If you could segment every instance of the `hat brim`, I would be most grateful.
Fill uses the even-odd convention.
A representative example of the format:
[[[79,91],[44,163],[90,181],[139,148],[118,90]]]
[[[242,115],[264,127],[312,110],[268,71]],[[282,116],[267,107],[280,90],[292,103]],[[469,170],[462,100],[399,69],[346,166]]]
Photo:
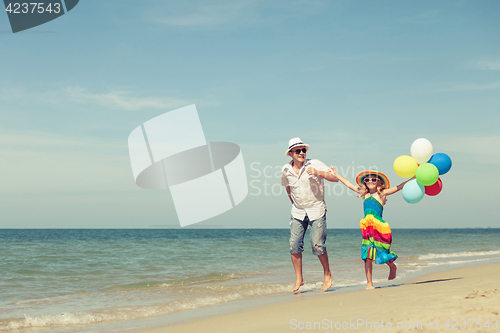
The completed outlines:
[[[305,146],[307,151],[311,148],[310,147],[308,144],[303,143],[299,143],[299,144],[294,145],[288,149],[285,153],[285,156],[288,156],[288,153],[295,148],[301,146]]]
[[[375,175],[379,177],[383,182],[386,189],[390,188],[390,183],[388,177],[384,174],[380,172],[372,170],[367,170],[369,171],[364,171],[359,173],[356,178],[356,182],[360,187],[363,183],[363,181],[366,176],[371,175]]]

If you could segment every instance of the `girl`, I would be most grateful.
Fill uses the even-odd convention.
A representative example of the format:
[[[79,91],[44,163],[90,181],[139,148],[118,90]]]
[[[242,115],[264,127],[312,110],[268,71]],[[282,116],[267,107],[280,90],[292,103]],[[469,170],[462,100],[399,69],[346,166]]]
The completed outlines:
[[[354,185],[350,182],[338,174],[336,170],[331,166],[330,171],[346,186],[357,193],[359,197],[363,198],[364,217],[360,222],[360,226],[362,233],[361,257],[365,262],[365,270],[367,281],[367,290],[374,289],[372,279],[372,263],[374,260],[376,264],[388,264],[390,271],[388,279],[391,280],[395,278],[397,268],[394,262],[398,256],[390,250],[392,239],[392,234],[389,224],[382,219],[383,206],[385,205],[387,196],[400,191],[408,180],[397,186],[390,188],[390,183],[387,177],[383,173],[375,171],[363,171],[357,175],[356,180],[359,187]]]

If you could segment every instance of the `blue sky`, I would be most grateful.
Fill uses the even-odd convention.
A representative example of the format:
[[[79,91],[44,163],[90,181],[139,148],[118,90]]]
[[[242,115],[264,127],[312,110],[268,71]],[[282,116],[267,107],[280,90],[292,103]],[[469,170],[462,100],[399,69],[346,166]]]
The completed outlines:
[[[411,142],[423,136],[433,143],[434,151],[448,153],[454,162],[452,170],[441,178],[445,188],[437,197],[427,197],[415,205],[406,204],[399,192],[389,199],[384,216],[393,228],[444,227],[500,227],[500,210],[497,206],[495,190],[500,188],[499,164],[500,80],[500,3],[496,1],[228,1],[111,1],[82,0],[71,12],[41,26],[12,35],[6,13],[0,16],[0,174],[0,228],[143,228],[179,225],[169,191],[146,190],[135,186],[128,156],[127,137],[134,128],[156,116],[189,104],[196,104],[207,141],[226,141],[240,144],[251,184],[248,198],[234,209],[197,225],[201,227],[288,227],[290,204],[275,174],[288,160],[283,154],[289,139],[298,136],[311,145],[307,158],[317,158],[329,165],[335,165],[348,179],[363,168],[374,166],[386,173],[394,184],[404,181],[391,169],[395,157],[410,153]],[[362,214],[361,201],[338,186],[327,198],[329,228],[357,228]]]

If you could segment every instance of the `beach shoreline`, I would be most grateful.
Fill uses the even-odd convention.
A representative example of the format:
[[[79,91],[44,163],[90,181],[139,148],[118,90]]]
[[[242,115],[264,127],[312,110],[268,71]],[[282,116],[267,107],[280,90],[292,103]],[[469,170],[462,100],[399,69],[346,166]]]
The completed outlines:
[[[112,231],[90,230],[14,230],[3,233],[1,245],[4,255],[10,260],[2,262],[4,275],[4,296],[0,301],[0,331],[65,333],[122,332],[136,333],[149,330],[175,327],[180,325],[301,301],[311,302],[313,307],[324,298],[363,291],[366,285],[365,275],[359,255],[359,230],[334,230],[334,240],[328,248],[333,257],[329,264],[335,278],[332,287],[325,293],[320,290],[323,283],[323,272],[316,258],[312,253],[305,251],[303,265],[305,284],[296,295],[291,291],[295,277],[286,247],[289,231],[285,229],[253,230],[231,230],[180,230],[174,231],[126,230]],[[397,280],[387,281],[388,270],[386,265],[374,265],[374,286],[389,290],[392,285],[405,285],[428,274],[463,267],[478,267],[485,264],[500,263],[500,250],[497,246],[498,230],[459,229],[449,230],[412,229],[395,231],[400,242],[395,252],[399,255]],[[267,249],[251,260],[247,260],[248,248]],[[37,293],[33,293],[34,288],[25,286],[37,286]],[[192,251],[188,251],[185,244],[190,244]],[[349,315],[358,313],[352,308]],[[343,311],[335,309],[335,315]],[[325,303],[326,310],[332,305]]]
[[[337,330],[354,332],[379,331],[395,331],[444,332],[453,329],[469,332],[500,332],[500,291],[498,287],[498,277],[500,273],[500,263],[456,268],[430,273],[409,279],[394,282],[371,291],[355,290],[344,292],[331,291],[310,297],[302,297],[299,293],[295,299],[287,302],[230,314],[224,314],[181,324],[154,329],[142,330],[143,333],[184,332],[262,332],[319,331]]]

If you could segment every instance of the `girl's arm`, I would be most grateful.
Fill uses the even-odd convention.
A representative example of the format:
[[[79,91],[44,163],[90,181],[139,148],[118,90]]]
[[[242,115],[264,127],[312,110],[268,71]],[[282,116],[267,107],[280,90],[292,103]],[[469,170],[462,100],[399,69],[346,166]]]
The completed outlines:
[[[350,182],[338,174],[334,167],[332,166],[331,165],[329,169],[331,173],[347,187],[355,192],[359,194],[360,192],[360,188],[354,185]]]
[[[402,183],[397,186],[384,190],[383,193],[385,196],[393,194],[401,190],[407,182],[415,178],[415,176],[411,178]]]

